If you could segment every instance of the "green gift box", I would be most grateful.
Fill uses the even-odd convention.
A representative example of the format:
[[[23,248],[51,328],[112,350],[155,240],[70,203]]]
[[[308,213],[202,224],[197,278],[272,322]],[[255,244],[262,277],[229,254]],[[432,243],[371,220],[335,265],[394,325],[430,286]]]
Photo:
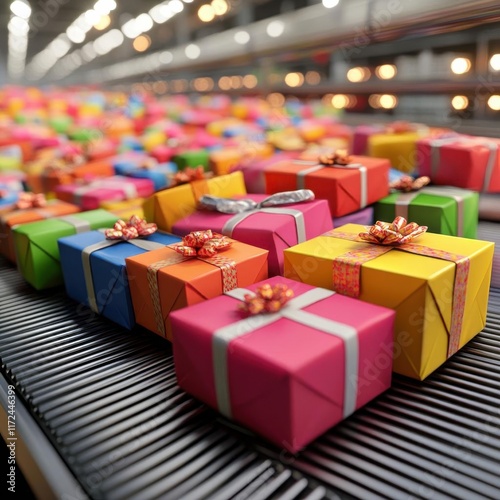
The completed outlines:
[[[60,263],[59,251],[57,242],[59,238],[102,228],[111,228],[118,219],[116,215],[101,209],[60,217],[20,225],[13,230],[13,236],[18,268],[23,276],[33,287],[40,290],[63,284],[63,278]]]
[[[195,168],[199,166],[203,166],[204,171],[210,171],[209,160],[209,152],[204,149],[197,149],[183,152],[176,155],[171,159],[177,166],[179,170],[183,170],[187,167],[191,167]]]
[[[478,211],[479,197],[477,192],[453,187],[441,186],[430,186],[417,191],[406,193],[399,192],[393,193],[377,202],[374,206],[374,214],[375,220],[387,221],[392,220],[397,216],[401,216],[409,221],[428,226],[428,232],[476,239],[477,235]]]

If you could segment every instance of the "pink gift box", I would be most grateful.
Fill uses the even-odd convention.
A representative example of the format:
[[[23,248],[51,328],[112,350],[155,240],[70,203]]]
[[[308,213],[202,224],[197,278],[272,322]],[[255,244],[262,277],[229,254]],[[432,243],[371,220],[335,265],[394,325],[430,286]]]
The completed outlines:
[[[449,185],[487,193],[500,193],[500,155],[498,151],[500,144],[499,139],[477,137],[465,136],[426,138],[417,141],[417,169],[420,175],[428,175],[434,184],[441,185]]]
[[[210,211],[198,211],[175,223],[172,229],[172,233],[183,236],[193,231],[203,229],[209,229],[237,240],[269,251],[268,263],[270,276],[283,274],[284,257],[283,251],[289,247],[297,245],[299,241],[304,241],[320,235],[333,228],[331,215],[327,200],[315,200],[307,202],[283,205],[264,209],[268,212],[249,212],[248,216],[233,226],[233,221],[237,221],[241,214],[227,214]],[[268,197],[264,195],[253,194],[240,197],[260,202]]]
[[[361,125],[355,128],[352,143],[352,154],[357,155],[365,155],[368,150],[368,140],[372,134],[377,134],[384,133],[385,127],[378,125]]]
[[[55,192],[58,199],[76,204],[83,210],[93,210],[99,208],[101,203],[107,201],[121,201],[134,198],[143,197],[147,197],[153,194],[154,190],[154,184],[152,180],[148,179],[123,177],[124,176],[115,176],[111,177],[93,180],[87,184],[69,184],[57,186]]]
[[[284,283],[294,290],[295,296],[278,314],[247,317],[237,309],[240,299],[225,295],[172,313],[173,345],[177,379],[181,388],[219,411],[225,416],[249,428],[285,449],[295,453],[314,439],[389,388],[391,381],[394,311],[280,277],[265,280],[271,284]],[[230,293],[241,297],[245,292],[240,289]],[[247,288],[254,291],[257,284]]]

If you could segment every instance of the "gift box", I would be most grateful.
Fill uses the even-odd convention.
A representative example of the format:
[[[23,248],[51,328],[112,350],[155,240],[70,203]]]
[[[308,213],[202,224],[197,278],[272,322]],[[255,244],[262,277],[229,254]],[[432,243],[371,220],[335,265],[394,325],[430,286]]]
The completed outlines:
[[[264,282],[272,286],[285,285],[294,292],[294,297],[276,313],[251,316],[245,316],[238,308],[247,293],[256,292],[261,283],[238,289],[216,298],[175,312],[171,316],[176,376],[180,387],[229,418],[251,429],[281,447],[295,453],[314,439],[389,388],[391,380],[392,338],[395,311],[276,276]]]
[[[14,205],[17,202],[18,198],[19,191],[10,190],[5,188],[4,185],[0,184],[0,212],[1,214],[2,207],[6,207]]]
[[[418,191],[406,192],[395,192],[374,204],[375,220],[392,220],[397,216],[401,216],[406,219],[428,227],[429,232],[447,235],[471,238],[477,238],[478,209],[479,199],[478,193],[468,190],[443,186],[429,186]]]
[[[23,160],[23,153],[21,147],[17,145],[10,145],[12,146],[0,147],[0,172],[8,170],[18,169],[21,167]]]
[[[422,234],[413,242],[393,247],[368,243],[360,239],[359,234],[367,230],[364,226],[349,224],[285,251],[285,276],[313,285],[335,290],[339,293],[354,296],[362,300],[396,310],[396,321],[394,335],[394,371],[403,375],[422,380],[442,364],[456,351],[482,330],[485,324],[492,264],[494,243],[429,233]]]
[[[153,182],[155,191],[157,191],[172,186],[174,182],[174,177],[178,170],[177,165],[172,162],[168,162],[150,166],[132,169],[127,175],[134,178],[140,178],[149,179]]]
[[[420,175],[428,175],[432,180],[433,184],[454,186],[488,193],[500,193],[500,156],[497,151],[500,144],[500,139],[461,136],[455,137],[441,137],[422,139],[417,144],[417,169]]]
[[[23,191],[24,187],[23,182],[24,184],[27,175],[23,172],[15,170],[7,170],[0,173],[0,190],[5,189],[11,191]]]
[[[119,175],[125,175],[143,165],[158,163],[155,160],[145,153],[136,151],[130,151],[113,157],[109,159],[114,171],[114,174]]]
[[[57,198],[66,201],[75,203],[84,210],[93,210],[100,207],[101,203],[107,201],[121,201],[134,198],[150,196],[154,191],[154,183],[149,179],[138,179],[120,176],[115,176],[107,178],[99,179],[83,184],[68,184],[58,186],[55,191]]]
[[[231,239],[232,244],[229,249],[221,250],[212,258],[196,257],[186,257],[168,247],[125,259],[126,263],[135,315],[137,323],[157,334],[170,340],[172,331],[169,316],[172,311],[215,297],[238,286],[246,286],[268,278],[267,251]]]
[[[17,260],[18,269],[28,283],[38,290],[60,285],[63,283],[57,240],[60,238],[101,228],[112,227],[118,216],[104,210],[95,210],[75,214],[70,216],[54,218],[21,225],[14,229],[12,234]]]
[[[278,206],[259,207],[252,209],[252,205],[248,205],[248,211],[235,214],[231,214],[214,211],[198,211],[176,222],[173,226],[172,232],[181,236],[185,235],[202,227],[269,251],[268,266],[270,276],[283,274],[283,250],[308,239],[316,237],[333,228],[330,211],[326,200],[316,200],[300,202],[298,198],[296,202],[288,203]],[[270,200],[264,195],[251,194],[243,197],[254,201],[256,205],[264,200]],[[221,199],[219,204],[222,211],[226,209]]]
[[[89,307],[94,313],[98,313],[128,329],[135,325],[134,312],[131,300],[129,287],[132,282],[126,275],[125,258],[148,252],[154,248],[160,248],[179,241],[178,237],[163,233],[155,233],[147,237],[128,241],[118,240],[108,240],[101,231],[92,231],[58,239],[61,266],[67,293],[73,299]]]
[[[155,222],[161,230],[172,231],[173,224],[179,220],[193,213],[196,209],[199,198],[203,195],[208,194],[228,198],[238,195],[246,194],[242,172],[235,172],[224,176],[220,176],[203,180],[198,180],[162,191],[156,193],[144,202],[144,213],[147,220]]]
[[[145,200],[144,198],[136,198],[117,202],[102,202],[100,207],[112,213],[122,219],[128,219],[134,215],[136,215],[139,217],[144,218],[143,204]]]
[[[237,147],[220,149],[210,152],[210,169],[217,175],[223,175],[229,173],[240,164],[248,164],[255,160],[268,158],[272,155],[274,150],[273,147],[267,144],[257,143],[248,143]]]
[[[12,206],[0,209],[0,253],[15,263],[16,259],[15,250],[12,234],[12,229],[19,225],[59,216],[69,215],[81,211],[76,205],[56,200],[49,200],[45,206],[21,209],[19,210]]]
[[[344,159],[331,158],[333,162],[341,161],[348,164],[325,164],[318,161],[296,160],[285,161],[268,167],[265,171],[266,190],[268,194],[297,189],[309,189],[313,191],[318,199],[325,199],[329,201],[330,209],[333,217],[339,217],[359,210],[387,195],[389,191],[388,185],[389,161],[381,158],[370,158],[362,156],[354,156]],[[325,158],[321,157],[324,163],[331,157]]]
[[[199,149],[193,150],[185,151],[176,155],[172,157],[172,161],[176,164],[179,170],[183,170],[187,167],[194,167],[203,166],[205,171],[210,171],[209,156],[209,151],[205,149]]]
[[[374,209],[372,205],[363,209],[344,216],[340,217],[333,218],[333,224],[335,228],[342,226],[346,224],[354,224],[369,225],[373,224],[374,220]]]

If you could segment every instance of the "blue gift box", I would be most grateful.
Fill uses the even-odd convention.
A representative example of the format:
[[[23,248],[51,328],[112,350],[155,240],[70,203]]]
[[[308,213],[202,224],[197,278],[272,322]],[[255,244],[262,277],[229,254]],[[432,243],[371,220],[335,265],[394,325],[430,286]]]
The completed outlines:
[[[0,206],[4,206],[13,204],[17,202],[18,198],[18,192],[8,190],[4,185],[0,184],[0,191],[4,191],[4,192],[3,196],[0,196]]]
[[[99,231],[92,231],[58,239],[61,266],[67,293],[73,299],[88,306],[96,312],[128,329],[134,328],[135,320],[126,271],[125,258],[149,251],[137,246],[133,242],[154,242],[161,245],[168,245],[182,241],[179,237],[166,233],[157,232],[147,237],[128,241],[120,241],[105,248],[101,248],[90,253],[90,247],[97,244],[103,244],[107,241],[103,233]],[[84,262],[84,251],[88,256],[90,274],[86,277]],[[90,297],[93,291],[94,301]]]
[[[112,165],[114,169],[116,175],[128,175],[132,171],[136,169],[144,163],[152,159],[148,155],[144,153],[136,152],[133,151],[128,153],[124,153],[115,157],[111,159]]]
[[[146,178],[152,180],[154,184],[155,191],[171,186],[173,181],[172,177],[178,172],[178,168],[176,164],[172,162],[165,162],[167,163],[162,163],[150,169],[137,168],[130,171],[127,175],[136,178]]]

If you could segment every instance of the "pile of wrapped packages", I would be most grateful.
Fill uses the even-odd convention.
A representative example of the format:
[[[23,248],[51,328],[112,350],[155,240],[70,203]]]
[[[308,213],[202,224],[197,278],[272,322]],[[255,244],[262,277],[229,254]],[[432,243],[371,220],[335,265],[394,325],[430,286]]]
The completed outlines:
[[[500,140],[466,135],[405,121],[347,127],[328,109],[316,103],[293,103],[278,109],[257,98],[199,97],[171,96],[160,99],[151,96],[83,90],[45,92],[34,89],[5,88],[0,103],[0,253],[16,265],[27,282],[40,291],[64,285],[69,296],[84,306],[75,306],[76,314],[96,313],[130,330],[139,325],[172,342],[178,383],[185,390],[224,415],[293,453],[389,388],[393,372],[422,381],[484,328],[494,258],[494,243],[476,239],[480,196],[500,193]]]

